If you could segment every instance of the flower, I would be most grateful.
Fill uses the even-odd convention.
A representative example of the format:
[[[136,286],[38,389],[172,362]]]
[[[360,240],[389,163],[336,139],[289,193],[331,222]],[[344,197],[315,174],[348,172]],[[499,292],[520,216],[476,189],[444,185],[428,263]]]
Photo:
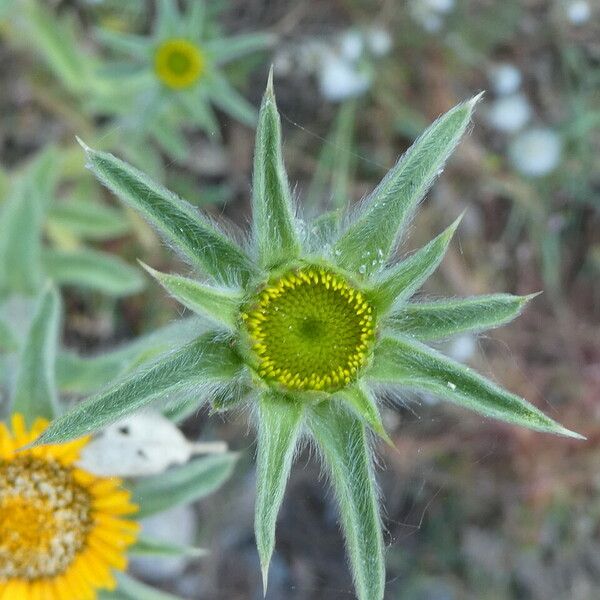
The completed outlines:
[[[522,75],[520,70],[512,63],[505,62],[494,65],[491,69],[488,74],[491,86],[496,94],[504,96],[516,93],[520,88],[522,81]]]
[[[183,89],[194,85],[205,72],[205,59],[200,49],[192,43],[184,39],[166,39],[156,48],[154,60],[154,70],[159,80],[172,89]]]
[[[518,93],[497,98],[492,104],[487,115],[490,125],[499,131],[506,133],[513,133],[525,126],[530,119],[532,114],[532,110],[528,100],[523,94]]]
[[[115,589],[116,583],[112,573],[113,569],[124,570],[127,564],[126,550],[136,540],[139,525],[124,517],[137,512],[137,506],[131,503],[129,492],[120,489],[121,480],[116,478],[99,478],[76,466],[80,451],[88,442],[87,438],[63,444],[19,450],[37,438],[47,426],[47,420],[37,418],[29,431],[22,415],[16,412],[12,417],[12,433],[4,423],[0,423],[0,576],[0,597],[15,600],[53,599],[58,600],[83,600],[96,598],[97,589]]]
[[[552,129],[539,127],[524,131],[514,138],[509,148],[509,156],[514,168],[524,175],[532,177],[542,177],[553,171],[560,163],[562,152],[562,140],[559,134]]]
[[[84,147],[90,169],[127,204],[139,210],[205,277],[201,280],[145,269],[185,306],[203,316],[210,325],[207,332],[105,390],[58,418],[35,444],[71,439],[111,423],[154,399],[184,389],[210,400],[214,411],[247,408],[258,428],[257,483],[255,530],[265,587],[274,546],[276,520],[295,453],[302,440],[311,440],[320,455],[336,494],[357,594],[360,600],[382,600],[385,581],[384,547],[373,468],[372,431],[391,443],[380,417],[378,392],[402,387],[437,396],[495,418],[537,430],[578,437],[517,396],[425,345],[429,341],[497,326],[516,317],[530,298],[501,294],[459,300],[409,301],[441,261],[460,219],[415,253],[400,261],[394,259],[397,242],[423,196],[467,128],[478,96],[453,108],[428,128],[358,209],[341,219],[337,212],[327,213],[308,225],[298,218],[282,157],[280,120],[275,101],[271,73],[259,114],[255,152],[252,204],[253,224],[251,248],[246,251],[201,214],[141,172],[109,154]]]

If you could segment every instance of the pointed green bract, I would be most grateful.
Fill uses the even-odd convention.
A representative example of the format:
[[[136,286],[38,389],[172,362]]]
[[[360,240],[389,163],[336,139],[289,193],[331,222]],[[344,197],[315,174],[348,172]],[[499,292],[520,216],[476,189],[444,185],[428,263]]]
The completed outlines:
[[[162,186],[154,182],[140,171],[108,153],[96,151],[84,146],[90,168],[100,180],[124,202],[141,213],[170,242],[174,243],[186,258],[219,281],[231,285],[244,283],[255,270],[250,260],[239,247],[214,227],[190,205]]]
[[[137,540],[128,550],[128,555],[133,556],[156,557],[164,558],[173,557],[199,557],[207,555],[208,551],[202,548],[187,546],[182,546],[147,537],[142,535]]]
[[[385,430],[375,399],[372,395],[369,390],[359,384],[354,385],[346,388],[335,395],[347,403],[360,419],[361,419],[378,435],[392,447],[393,443]]]
[[[527,302],[537,294],[525,296],[516,296],[508,294],[495,294],[464,299],[448,300],[409,304],[404,305],[399,311],[388,316],[387,325],[393,330],[425,341],[439,339],[462,333],[485,330],[499,326],[508,322],[520,315]]]
[[[121,571],[115,571],[115,577],[119,586],[115,592],[103,592],[99,600],[139,600],[143,598],[145,600],[184,600],[182,597],[163,591],[137,580]]]
[[[372,463],[371,451],[364,426],[359,419],[344,410],[339,410],[332,402],[323,402],[312,411],[310,422],[310,428],[330,475],[331,482],[340,508],[341,521],[353,574],[358,600],[382,600],[384,596],[385,574],[384,552],[377,496]]]
[[[172,295],[185,306],[198,314],[203,315],[231,328],[235,325],[239,310],[241,295],[236,292],[217,289],[188,278],[159,272],[141,262],[144,268]]]
[[[275,530],[277,517],[283,498],[302,424],[303,405],[294,398],[271,392],[265,392],[259,400],[257,473],[255,521],[255,534],[262,570],[264,591],[266,592],[269,566],[275,543]]]
[[[400,337],[382,339],[376,348],[372,367],[366,374],[367,378],[375,382],[394,383],[417,390],[425,391],[487,416],[532,429],[571,437],[582,438],[579,434],[569,431],[523,399],[507,391],[465,366],[412,339]]]
[[[380,314],[384,313],[389,310],[392,306],[400,304],[414,294],[423,284],[435,270],[441,262],[446,252],[451,239],[460,221],[460,217],[449,227],[425,246],[406,259],[400,262],[384,272],[379,279],[375,282],[372,294],[372,299]]]
[[[261,264],[267,267],[280,264],[296,258],[301,250],[294,223],[291,195],[281,149],[281,128],[272,85],[272,70],[262,102],[256,136],[254,163],[252,202],[254,235]]]
[[[252,33],[239,35],[231,37],[207,41],[204,45],[204,50],[212,55],[216,63],[221,65],[242,57],[257,51],[265,49],[273,45],[276,40],[275,36],[268,33],[254,32]]]
[[[23,415],[28,426],[31,426],[37,417],[51,419],[58,413],[58,401],[55,380],[55,368],[56,350],[58,343],[60,319],[60,299],[56,290],[52,287],[48,287],[41,297],[22,350],[17,373],[13,407],[12,411]]]
[[[229,82],[225,77],[214,71],[210,76],[210,88],[207,88],[207,92],[215,104],[221,108],[222,110],[249,127],[256,127],[257,115],[256,110]]]
[[[8,352],[12,352],[18,349],[19,344],[14,334],[11,329],[4,321],[0,321],[0,353]]]
[[[236,453],[224,453],[193,460],[181,466],[172,468],[164,473],[141,480],[133,486],[133,502],[138,503],[140,507],[135,518],[143,518],[182,504],[193,502],[205,497],[215,491],[231,476],[238,457]]]
[[[59,285],[71,285],[97,291],[117,297],[138,293],[144,286],[144,280],[140,272],[123,261],[118,257],[107,253],[89,249],[79,249],[71,251],[45,249],[42,258],[42,262],[48,275]]]
[[[392,253],[399,233],[403,230],[419,202],[423,197],[460,139],[469,123],[474,106],[479,95],[468,102],[459,104],[432,124],[387,174],[365,202],[357,217],[340,237],[335,246],[336,261],[344,268],[366,274],[377,272]]]
[[[177,392],[189,386],[198,385],[213,381],[228,380],[238,375],[240,364],[239,357],[235,354],[227,340],[221,340],[210,332],[177,350],[159,359],[151,366],[134,373],[123,381],[77,405],[72,411],[56,419],[35,443],[35,445],[64,442],[93,432],[112,423],[141,408],[159,396]]]

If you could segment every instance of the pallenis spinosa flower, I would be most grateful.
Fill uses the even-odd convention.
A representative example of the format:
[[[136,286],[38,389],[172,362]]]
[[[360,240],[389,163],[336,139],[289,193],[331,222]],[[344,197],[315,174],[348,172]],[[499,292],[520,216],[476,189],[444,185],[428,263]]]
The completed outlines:
[[[252,204],[253,228],[248,251],[243,250],[207,218],[142,173],[109,154],[84,147],[91,170],[127,204],[138,209],[203,276],[201,280],[147,270],[180,302],[213,323],[209,332],[81,404],[71,412],[55,421],[37,443],[49,443],[84,435],[156,399],[196,386],[199,398],[210,399],[214,411],[247,406],[258,428],[257,485],[255,530],[265,585],[274,544],[275,522],[295,453],[301,440],[311,440],[321,456],[337,498],[357,595],[362,600],[383,599],[385,575],[383,543],[373,464],[372,431],[387,440],[379,414],[377,390],[401,387],[433,394],[486,415],[537,430],[577,437],[529,403],[425,345],[424,341],[500,325],[518,315],[529,298],[504,294],[457,300],[411,303],[409,299],[441,261],[459,220],[424,247],[398,263],[392,259],[399,235],[468,125],[477,97],[452,109],[429,127],[359,208],[342,222],[333,215],[321,216],[316,222],[306,226],[295,214],[281,150],[280,122],[270,79],[261,105],[255,150]]]

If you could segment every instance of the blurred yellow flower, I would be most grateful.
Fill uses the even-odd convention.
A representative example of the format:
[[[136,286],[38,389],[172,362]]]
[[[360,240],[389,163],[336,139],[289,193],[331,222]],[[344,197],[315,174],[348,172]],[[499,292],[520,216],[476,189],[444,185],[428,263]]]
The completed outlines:
[[[195,84],[205,71],[205,59],[199,48],[189,41],[181,38],[173,38],[162,42],[156,50],[154,60],[154,70],[159,80],[168,87],[175,89],[182,89],[187,88]]]
[[[0,598],[14,600],[95,600],[98,588],[115,589],[116,583],[111,570],[127,568],[126,550],[136,541],[139,525],[123,517],[137,511],[137,507],[130,502],[130,493],[121,489],[121,479],[99,477],[75,466],[81,450],[89,442],[87,437],[72,442],[16,451],[37,438],[47,426],[47,421],[38,418],[29,431],[21,414],[12,416],[12,432],[4,423],[0,424]]]

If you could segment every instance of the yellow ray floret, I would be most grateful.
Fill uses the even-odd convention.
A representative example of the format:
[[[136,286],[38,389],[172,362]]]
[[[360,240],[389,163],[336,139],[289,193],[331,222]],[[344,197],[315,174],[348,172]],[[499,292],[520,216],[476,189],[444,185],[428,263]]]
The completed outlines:
[[[165,85],[173,89],[183,89],[193,86],[205,72],[206,64],[204,56],[200,49],[188,40],[174,37],[163,42],[157,47],[154,57],[154,68],[157,78]]]
[[[88,443],[88,437],[67,443],[17,450],[35,440],[47,426],[46,420],[37,419],[29,431],[21,414],[12,416],[12,432],[4,423],[0,423],[0,600],[95,600],[98,589],[115,589],[113,569],[126,569],[126,550],[137,538],[139,525],[122,517],[136,512],[137,508],[130,500],[130,493],[121,490],[121,479],[98,477],[75,466],[81,450]]]
[[[368,360],[375,332],[375,321],[372,307],[361,291],[355,288],[342,276],[316,265],[292,270],[265,286],[241,316],[251,341],[251,349],[258,374],[265,380],[291,390],[335,391],[344,387],[356,378],[357,373]]]

